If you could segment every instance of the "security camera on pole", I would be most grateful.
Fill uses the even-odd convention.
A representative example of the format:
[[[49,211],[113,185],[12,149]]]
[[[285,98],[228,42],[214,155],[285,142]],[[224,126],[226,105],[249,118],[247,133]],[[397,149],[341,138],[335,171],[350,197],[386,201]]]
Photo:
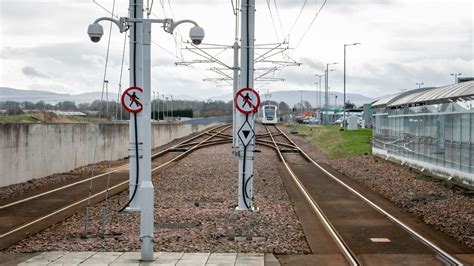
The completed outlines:
[[[238,184],[238,205],[236,210],[254,210],[253,201],[253,153],[255,145],[255,114],[261,101],[258,94],[253,88],[254,82],[254,39],[255,5],[255,0],[242,0],[241,7],[241,80],[240,84],[241,88],[234,96],[236,119],[234,126],[237,131],[239,143],[239,161]]]
[[[130,0],[129,10],[131,17],[122,17],[118,20],[107,17],[100,18],[88,27],[88,34],[93,42],[99,42],[103,34],[103,29],[99,22],[104,20],[112,22],[117,25],[121,33],[130,29],[130,88],[124,91],[122,98],[122,106],[134,115],[130,117],[130,142],[129,183],[130,187],[129,200],[121,210],[132,211],[140,211],[140,225],[141,261],[153,261],[154,215],[154,190],[151,178],[151,121],[150,117],[151,109],[151,48],[151,23],[162,23],[165,31],[172,34],[174,30],[179,24],[188,22],[195,25],[190,32],[190,36],[194,44],[200,44],[204,37],[204,30],[191,20],[184,20],[175,22],[171,19],[143,19],[143,0]]]

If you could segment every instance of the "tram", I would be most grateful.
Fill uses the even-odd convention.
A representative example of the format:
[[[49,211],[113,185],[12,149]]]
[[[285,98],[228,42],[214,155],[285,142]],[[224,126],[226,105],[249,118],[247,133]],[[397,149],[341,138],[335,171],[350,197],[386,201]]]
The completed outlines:
[[[276,124],[278,123],[278,119],[277,106],[275,105],[266,105],[262,106],[262,121],[261,119],[262,124]]]

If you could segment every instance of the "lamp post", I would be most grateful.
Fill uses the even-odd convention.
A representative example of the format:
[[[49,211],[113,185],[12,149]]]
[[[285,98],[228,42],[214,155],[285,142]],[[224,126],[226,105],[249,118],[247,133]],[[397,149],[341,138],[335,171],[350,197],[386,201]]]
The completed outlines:
[[[130,87],[138,87],[144,90],[140,100],[144,109],[130,117],[130,146],[134,148],[130,149],[129,173],[130,183],[129,202],[120,210],[133,211],[140,211],[140,227],[141,261],[153,261],[154,215],[154,189],[151,180],[151,122],[150,118],[151,108],[150,100],[151,96],[151,23],[162,23],[165,31],[171,34],[178,25],[184,23],[191,23],[195,25],[190,32],[190,37],[195,45],[200,44],[204,37],[204,31],[196,22],[189,20],[174,21],[170,19],[143,19],[143,0],[129,0],[129,13],[131,17],[122,17],[118,19],[107,17],[98,18],[88,28],[88,34],[93,42],[99,42],[103,34],[103,29],[99,22],[104,21],[110,21],[116,25],[121,33],[130,30]]]
[[[174,109],[173,106],[173,95],[170,94],[171,104],[171,120],[174,120],[173,109]]]
[[[329,65],[334,65],[339,63],[333,62],[335,63],[328,63],[326,64],[325,79],[325,103],[324,107],[326,115],[327,113],[327,109],[329,105],[329,94],[328,90],[329,84],[328,79],[329,75],[329,71],[334,71],[334,69],[330,70],[329,69]],[[327,119],[323,119],[325,120]],[[326,122],[328,121],[324,121]]]
[[[315,110],[316,110],[318,103],[318,87],[319,83],[317,82],[315,82],[316,88],[316,92],[315,103],[315,107],[314,105]]]
[[[321,77],[325,76],[323,75],[315,74],[315,76],[319,77],[319,105],[318,103],[320,109],[322,107],[321,94],[321,85],[322,85],[321,81]]]
[[[462,75],[462,73],[452,73],[449,75],[454,76],[454,80],[455,80],[454,84],[457,84],[458,82],[458,78],[457,80],[458,76]]]
[[[417,88],[421,88],[422,87],[420,86],[425,84],[422,82],[421,83],[417,83],[415,84],[419,87]]]
[[[167,118],[166,115],[167,117],[166,112],[166,107],[165,96],[166,95],[162,94],[163,110],[163,119],[165,122]]]
[[[301,107],[300,112],[300,116],[302,116],[303,112],[303,105],[302,96],[303,92],[304,91],[300,90],[300,109]]]
[[[345,127],[346,123],[345,124],[346,118],[345,110],[346,98],[346,48],[347,46],[351,46],[360,45],[360,43],[354,43],[350,44],[344,44],[344,71],[343,80],[344,80],[343,84],[344,88],[343,103],[343,127]]]
[[[105,92],[106,106],[105,117],[108,121],[109,119],[108,114],[109,116],[108,100],[108,85],[109,81],[108,80],[104,80],[105,88]]]

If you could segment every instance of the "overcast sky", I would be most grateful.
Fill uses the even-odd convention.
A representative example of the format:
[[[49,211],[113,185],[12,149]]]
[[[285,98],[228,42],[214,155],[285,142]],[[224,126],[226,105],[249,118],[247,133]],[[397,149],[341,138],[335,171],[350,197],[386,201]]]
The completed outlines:
[[[285,82],[257,83],[256,87],[263,91],[315,89],[316,74],[323,74],[325,63],[338,62],[329,78],[331,90],[343,92],[343,44],[358,42],[363,44],[347,48],[347,91],[373,97],[378,97],[416,87],[416,83],[422,82],[427,86],[440,86],[453,83],[454,79],[449,73],[461,73],[465,76],[474,76],[473,16],[474,10],[473,0],[328,0],[305,35],[309,25],[322,5],[323,1],[308,0],[300,15],[304,0],[256,0],[256,44],[275,43],[289,40],[291,49],[288,54],[303,65],[296,67],[288,67],[269,77],[285,78]],[[22,89],[44,90],[74,94],[101,90],[104,70],[109,24],[103,23],[105,34],[100,43],[92,43],[86,33],[88,25],[101,16],[110,15],[91,0],[0,0],[0,86]],[[181,43],[181,35],[186,42],[190,25],[181,25],[175,37],[164,32],[158,25],[154,26],[153,39],[156,44],[152,46],[152,88],[161,94],[186,95],[204,98],[231,93],[232,88],[224,83],[202,82],[204,78],[219,77],[208,69],[219,65],[197,64],[192,67],[175,66],[174,62],[202,59],[187,50],[180,50],[187,45]],[[219,0],[154,0],[152,18],[174,17],[178,19],[194,19],[206,30],[206,43],[231,45],[234,40],[234,18],[231,1]],[[112,31],[110,56],[107,78],[110,82],[110,90],[117,91],[119,80],[124,36],[114,27]],[[228,65],[232,65],[232,50],[209,50]],[[128,1],[116,0],[115,12],[120,16],[127,16]],[[122,83],[126,89],[128,83],[128,50],[126,50],[124,73]],[[112,10],[113,0],[96,0],[107,9]],[[280,55],[274,60],[283,60]],[[259,69],[265,65],[255,65]]]

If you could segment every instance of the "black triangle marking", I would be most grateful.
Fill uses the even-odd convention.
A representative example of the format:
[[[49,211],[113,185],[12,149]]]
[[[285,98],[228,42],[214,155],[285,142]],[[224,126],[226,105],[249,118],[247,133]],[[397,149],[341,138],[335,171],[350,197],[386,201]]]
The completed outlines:
[[[245,138],[247,138],[250,132],[250,130],[242,130],[243,133]]]

